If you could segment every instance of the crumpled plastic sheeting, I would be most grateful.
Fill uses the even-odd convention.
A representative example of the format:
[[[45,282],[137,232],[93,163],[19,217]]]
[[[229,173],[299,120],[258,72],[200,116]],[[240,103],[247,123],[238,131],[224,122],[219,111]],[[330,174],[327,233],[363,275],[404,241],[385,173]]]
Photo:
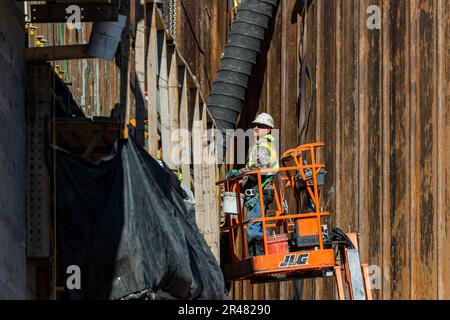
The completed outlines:
[[[97,165],[90,164],[59,151],[56,158],[57,172],[56,191],[57,189],[59,261],[65,271],[69,265],[78,265],[81,270],[81,290],[69,290],[66,299],[120,299],[133,294],[147,291],[156,292],[161,290],[178,299],[227,299],[223,276],[218,263],[198,230],[194,217],[190,215],[184,201],[185,193],[175,175],[163,167],[145,151],[131,140],[123,143],[117,158]]]

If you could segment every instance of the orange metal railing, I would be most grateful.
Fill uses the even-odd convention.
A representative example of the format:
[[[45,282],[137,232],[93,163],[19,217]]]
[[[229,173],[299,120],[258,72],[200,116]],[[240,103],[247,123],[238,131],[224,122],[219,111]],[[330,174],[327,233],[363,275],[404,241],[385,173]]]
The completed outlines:
[[[281,158],[281,167],[278,169],[270,169],[249,171],[234,177],[227,180],[219,181],[217,185],[224,185],[224,192],[235,192],[239,195],[236,198],[238,210],[238,215],[235,217],[228,215],[228,224],[220,230],[222,235],[228,234],[230,243],[232,250],[232,256],[233,262],[241,261],[248,258],[246,251],[247,245],[246,236],[246,232],[249,223],[258,222],[262,222],[264,251],[266,256],[268,253],[268,231],[277,227],[283,227],[286,231],[290,222],[305,219],[316,219],[320,250],[324,249],[322,230],[322,218],[330,215],[329,213],[321,211],[319,200],[318,174],[325,168],[325,164],[317,162],[317,149],[323,147],[325,143],[315,143],[301,146],[297,148],[286,151]],[[241,183],[244,178],[252,176],[257,178],[259,197],[261,212],[261,218],[253,219],[245,219],[245,211],[240,201],[241,189]],[[301,193],[297,185],[296,177],[302,180],[304,187],[314,203],[315,208],[315,212],[301,213],[288,213],[283,206],[286,199],[285,190],[293,189],[296,201],[301,201],[300,197]],[[280,183],[273,182],[275,210],[270,210],[276,214],[271,216],[266,215],[263,188],[263,175],[275,174]],[[237,243],[236,237],[240,232],[241,259],[236,254]]]

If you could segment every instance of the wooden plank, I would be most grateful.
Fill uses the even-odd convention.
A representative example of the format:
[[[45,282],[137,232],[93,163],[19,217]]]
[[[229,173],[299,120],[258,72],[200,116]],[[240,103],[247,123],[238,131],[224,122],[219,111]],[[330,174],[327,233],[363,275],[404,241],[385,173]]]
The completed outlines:
[[[247,281],[243,281],[243,295],[242,300],[247,301],[253,300],[253,290],[252,285],[249,280],[245,280]]]
[[[300,138],[299,144],[312,143],[317,141],[320,130],[320,124],[322,115],[319,111],[317,103],[317,72],[316,67],[318,59],[317,45],[318,32],[316,16],[317,7],[316,3],[312,3],[305,7],[305,3],[298,6],[299,14],[303,13],[302,22],[302,26],[304,34],[300,39],[299,56],[300,54],[301,63],[299,74],[300,80],[299,97],[305,96],[298,102],[301,110],[303,123],[300,126],[299,138]],[[317,300],[324,299],[326,292],[333,292],[325,287],[330,283],[325,279],[313,279],[306,282],[306,287],[308,292],[308,298]],[[322,156],[319,151],[318,158]],[[308,290],[309,285],[313,287]]]
[[[166,32],[162,31],[158,31],[158,49],[159,71],[158,83],[160,96],[160,107],[161,111],[160,115],[161,121],[161,142],[163,157],[166,163],[170,168],[174,168],[174,166],[171,157],[171,136],[170,121],[171,115],[170,110],[169,87],[168,56]]]
[[[205,14],[206,12],[206,18],[202,19],[201,30],[201,44],[204,50],[204,54],[201,56],[202,72],[202,88],[203,96],[208,97],[212,88],[211,75],[211,41],[212,37],[211,14],[211,0],[203,0],[203,4],[202,7]],[[202,14],[200,11],[200,17]]]
[[[122,34],[121,44],[120,67],[120,104],[121,108],[119,116],[122,128],[122,138],[128,138],[128,125],[130,121],[131,101],[131,89],[130,85],[131,73],[131,50],[130,45],[131,41],[130,36],[131,29],[130,31],[129,20],[127,23]],[[83,80],[86,77],[82,76]],[[128,13],[126,11],[124,14]],[[83,72],[85,70],[83,67]],[[83,88],[84,91],[84,85]]]
[[[274,119],[276,129],[281,127],[281,94],[282,96],[281,87],[281,60],[282,50],[281,46],[282,34],[282,6],[280,6],[276,15],[273,27],[273,33],[267,57],[267,65],[266,72],[267,76],[266,85],[263,92],[265,93],[267,102],[264,107],[264,111],[270,114]],[[281,284],[276,282],[274,283],[266,284],[266,297],[269,295],[270,299],[279,300],[280,296],[280,292]],[[280,135],[279,139],[284,139]],[[278,145],[279,145],[281,141],[277,141]],[[262,111],[260,105],[260,113]]]
[[[261,284],[254,284],[252,287],[252,300],[257,301],[263,300],[263,297],[261,295],[261,288],[260,290]]]
[[[445,111],[449,109],[450,97],[450,47],[449,43],[450,29],[450,10],[449,6],[444,6],[445,2],[439,1],[438,4],[439,23],[438,28],[438,50],[439,54],[438,63],[439,67],[438,86],[439,97],[438,116],[439,135],[438,140],[439,151],[438,170],[439,212],[439,254],[438,278],[439,286],[438,299],[450,299],[450,276],[448,272],[450,269],[450,210],[447,209],[450,207],[450,162],[448,161],[450,154],[448,150],[445,146],[450,142],[450,113]]]
[[[67,45],[61,46],[43,47],[39,47],[25,48],[25,57],[28,62],[35,61],[40,61],[63,60],[84,59],[95,58],[88,53],[88,47],[87,43],[82,45]]]
[[[186,64],[198,80],[201,80],[200,69],[200,58],[201,52],[204,52],[200,42],[201,38],[200,36],[199,19],[195,17],[200,14],[200,10],[202,10],[201,14],[204,14],[204,7],[201,6],[198,1],[190,0],[184,0],[183,2],[179,2],[178,9],[177,24],[185,27],[181,28],[177,28],[177,47],[181,54],[186,60]]]
[[[217,0],[212,0],[212,5],[211,12],[212,10],[211,25],[211,81],[215,81],[218,70],[220,66],[220,58],[224,48],[226,40],[227,30],[226,32],[227,26],[227,5],[225,1]]]
[[[190,132],[189,115],[189,102],[187,76],[187,72],[185,67],[179,67],[179,81],[181,86],[180,105],[180,129],[186,132]],[[184,136],[182,141],[181,162],[181,169],[183,176],[183,180],[188,187],[191,188],[191,183],[192,183],[190,166],[191,160],[191,142],[190,137]]]
[[[211,143],[208,147],[208,154],[212,159],[207,166],[209,169],[209,182],[208,180],[209,191],[206,195],[207,199],[207,203],[209,203],[209,208],[205,208],[206,213],[210,217],[211,221],[212,240],[211,242],[213,254],[214,254],[218,261],[220,261],[220,222],[219,207],[220,189],[214,184],[219,180],[217,176],[217,163],[216,161],[217,157],[214,143]],[[208,129],[207,122],[207,107],[204,103],[204,129],[207,130]],[[213,132],[212,141],[215,141],[214,130]]]
[[[216,81],[217,72],[220,66],[220,58],[219,60],[220,53],[218,52],[223,52],[219,42],[220,36],[219,30],[220,26],[219,21],[219,9],[220,11],[219,4],[223,2],[216,0],[212,0],[211,3],[211,44],[210,42],[211,48],[211,65],[212,81]]]
[[[416,208],[416,249],[417,258],[414,262],[417,273],[413,281],[417,281],[417,285],[420,290],[418,299],[437,299],[437,209],[436,186],[433,182],[436,176],[436,135],[435,125],[436,121],[436,74],[436,13],[433,1],[418,1],[417,13],[418,17],[418,54],[419,58],[417,66],[418,80],[416,129],[418,134],[416,143],[417,187],[419,202]]]
[[[360,162],[364,162],[360,171],[360,206],[359,210],[360,215],[360,244],[362,261],[378,268],[382,265],[382,245],[383,241],[382,234],[382,163],[382,127],[383,123],[382,100],[382,31],[363,28],[360,47],[363,48],[359,60],[364,65],[359,68],[366,70],[361,74],[360,103],[360,131],[363,136],[360,151]],[[366,9],[371,5],[377,5],[381,8],[383,2],[366,0],[361,3],[360,12],[362,18],[360,22],[361,26],[365,26],[367,19]],[[381,291],[376,289],[373,293],[373,299],[381,299]]]
[[[148,151],[150,155],[156,159],[158,156],[158,112],[158,108],[159,92],[157,84],[158,62],[157,34],[156,21],[156,9],[153,3],[147,6],[147,26],[149,26],[149,41],[148,39],[149,46],[147,52],[147,80],[148,102],[148,120],[149,130]]]
[[[206,217],[205,217],[203,189],[204,181],[202,166],[202,135],[201,112],[199,102],[199,95],[197,90],[195,90],[193,101],[194,105],[192,137],[192,149],[194,164],[193,163],[194,172],[193,181],[196,204],[196,221],[200,231],[204,238],[208,241],[207,237],[205,237],[209,227],[206,223]]]
[[[220,262],[220,256],[217,255],[217,250],[218,240],[220,236],[220,233],[216,225],[215,227],[213,213],[210,201],[212,200],[210,196],[212,191],[212,188],[215,184],[215,179],[211,179],[211,174],[210,165],[205,161],[204,156],[207,150],[207,144],[205,140],[206,128],[206,116],[207,112],[206,110],[207,106],[199,100],[201,117],[199,128],[200,126],[200,149],[199,162],[203,179],[202,193],[203,203],[204,221],[206,228],[205,232],[208,245],[215,256]]]
[[[415,261],[418,257],[417,252],[417,232],[419,232],[417,226],[417,208],[419,201],[417,188],[418,184],[417,158],[416,154],[418,146],[417,145],[417,134],[418,136],[416,121],[417,123],[418,97],[417,87],[418,85],[418,77],[417,68],[411,69],[410,91],[411,117],[410,123],[411,125],[411,158],[410,162],[411,168],[410,176],[411,182],[411,210],[410,214],[411,242],[410,248],[411,252],[411,258],[410,262],[411,272],[410,280],[411,284],[411,299],[418,299],[419,288],[416,280],[418,269]],[[418,42],[418,4],[416,0],[412,0],[409,8],[410,28],[410,53],[411,65],[417,65],[419,59],[417,50]]]
[[[369,52],[368,33],[373,31],[366,28],[360,28],[365,25],[367,20],[367,8],[370,4],[363,0],[358,2],[359,27],[360,31],[358,35],[358,75],[359,79],[358,94],[358,112],[357,116],[358,120],[359,141],[358,160],[358,169],[359,173],[358,178],[358,196],[359,200],[358,207],[358,214],[360,238],[360,256],[362,261],[367,258],[367,242],[369,238],[369,232],[368,209],[369,203],[368,199],[369,179],[369,159],[368,154],[369,148],[368,144],[369,138],[369,121],[367,109],[371,106],[368,104],[369,76],[369,65],[368,58]]]
[[[271,114],[274,119],[275,125],[276,128],[280,128],[281,122],[281,81],[280,83],[281,75],[281,56],[282,52],[281,48],[282,32],[282,11],[280,7],[276,16],[273,34],[268,54],[266,72],[269,76],[267,79],[267,85],[265,88],[265,93],[267,97],[267,105],[265,109],[267,113]]]
[[[136,143],[143,148],[145,145],[144,128],[145,112],[147,105],[145,97],[146,85],[146,69],[145,56],[148,46],[146,33],[146,23],[145,14],[146,16],[145,0],[139,0],[139,4],[141,8],[137,13],[137,25],[135,47],[136,56],[135,57],[135,80],[137,85],[135,89],[136,105],[136,130],[135,135]]]
[[[337,138],[337,104],[338,100],[337,81],[337,74],[339,67],[337,58],[339,57],[337,50],[337,36],[335,31],[338,25],[337,10],[337,3],[333,1],[329,3],[325,6],[322,2],[317,2],[317,41],[316,50],[318,55],[316,62],[317,69],[315,73],[316,79],[316,86],[317,130],[317,140],[324,141],[326,145],[322,152],[321,157],[325,164],[328,172],[325,185],[321,193],[321,198],[323,209],[331,213],[329,224],[330,229],[336,226],[337,217],[336,204],[336,182]],[[322,299],[332,299],[336,298],[334,281],[328,280],[323,284],[322,291]]]
[[[339,36],[340,32],[340,27],[342,19],[340,14],[341,8],[341,2],[336,0],[334,10],[334,25],[335,31],[334,37],[336,62],[334,78],[335,82],[334,86],[332,86],[335,90],[332,94],[334,97],[334,115],[330,115],[329,123],[334,129],[335,137],[330,137],[334,144],[335,148],[332,156],[334,159],[331,174],[333,181],[334,192],[332,194],[334,201],[333,227],[340,226],[338,215],[339,215],[338,208],[340,199],[337,198],[338,188],[338,174],[340,163],[340,159],[339,154],[341,149],[341,145],[339,137],[341,128],[338,124],[341,118],[340,111],[341,102],[340,98],[341,83],[339,78],[341,71],[341,55],[342,41]],[[335,290],[334,297],[337,298],[337,291]],[[326,152],[325,157],[326,159]]]
[[[126,106],[126,112],[125,121],[126,125],[130,124],[131,119],[135,116],[135,58],[135,51],[132,47],[132,38],[130,35],[129,43],[130,43],[128,59],[127,80],[127,88],[126,95],[127,93]],[[90,84],[92,83],[90,80],[90,68],[86,68],[86,72],[87,76],[86,80],[86,89],[85,93],[88,103],[88,107],[91,103]],[[130,9],[135,8],[132,4]],[[130,21],[131,26],[134,21]],[[92,111],[88,111],[91,112],[92,115]],[[128,139],[128,132],[127,137]]]
[[[280,129],[284,127],[279,144],[279,154],[298,145],[298,140],[296,108],[298,90],[291,85],[297,82],[297,74],[291,71],[293,65],[298,64],[298,56],[296,50],[291,49],[297,47],[297,29],[296,25],[291,23],[292,12],[295,12],[296,0],[288,0],[281,3],[282,26],[281,49],[281,78],[280,89],[281,94],[280,101]],[[295,204],[290,198],[289,205],[294,209]]]
[[[312,82],[308,79],[307,70],[316,74],[313,61],[308,59],[315,58],[314,45],[312,47],[312,42],[315,37],[314,33],[315,31],[311,24],[310,20],[314,21],[312,13],[308,9],[306,2],[297,2],[296,12],[297,32],[297,40],[296,49],[298,58],[297,65],[297,79],[298,87],[296,91],[298,96],[297,106],[297,124],[298,128],[297,139],[298,145],[305,144],[311,140],[315,140],[316,132],[316,112],[312,111],[314,106],[312,102],[315,98],[312,93],[313,89]],[[305,279],[303,282],[303,291],[301,294],[301,299],[306,300],[311,300],[315,298],[316,279]],[[301,208],[301,203],[297,203],[296,207],[299,211]],[[309,124],[314,123],[312,127]]]
[[[316,23],[312,17],[314,17],[315,5],[312,4],[306,7],[302,4],[298,8],[300,12],[305,12],[302,21],[302,27],[304,27],[304,35],[299,48],[300,64],[305,66],[305,70],[300,69],[300,86],[299,95],[301,98],[300,103],[300,107],[302,114],[303,123],[300,130],[300,144],[315,142],[317,135],[317,126],[319,115],[316,107],[315,80],[316,72],[315,68],[317,51],[316,48],[316,40],[317,35],[316,30]]]
[[[383,0],[383,6],[382,11],[384,11],[382,29],[384,30],[383,35],[383,91],[383,146],[382,150],[383,158],[383,181],[382,185],[383,195],[383,206],[382,225],[383,229],[382,258],[382,274],[383,280],[382,299],[387,300],[391,299],[391,284],[390,280],[391,274],[391,260],[390,243],[391,239],[390,226],[391,225],[390,218],[391,192],[390,183],[390,159],[385,155],[390,155],[390,110],[389,106],[390,100],[390,93],[389,88],[391,79],[390,74],[391,63],[390,58],[390,34],[388,31],[390,27],[390,22],[388,13],[390,12],[390,1]]]
[[[338,125],[340,129],[337,138],[339,141],[340,148],[337,154],[339,161],[336,171],[337,175],[336,188],[337,206],[336,210],[337,218],[337,225],[345,231],[358,228],[358,167],[354,165],[358,160],[358,148],[359,144],[358,135],[358,88],[358,44],[357,40],[358,20],[357,2],[341,1],[338,13],[344,18],[340,21],[338,32],[339,41],[341,42],[341,52],[340,61],[341,69],[337,76],[340,85],[339,96],[340,103],[338,111],[339,115]]]
[[[390,237],[390,267],[392,271],[390,279],[390,292],[386,298],[397,299],[407,299],[410,295],[409,240],[410,232],[409,228],[410,196],[409,166],[410,148],[409,138],[410,134],[410,111],[408,107],[408,77],[406,71],[409,66],[408,56],[405,49],[408,39],[407,34],[401,31],[407,29],[407,7],[408,1],[402,0],[391,4],[389,14],[391,23],[389,30],[389,58],[391,66],[390,72],[390,81],[388,87],[389,101],[387,107],[389,111],[390,127],[390,157],[389,162],[390,202],[390,225],[389,229]]]
[[[172,44],[167,47],[168,59],[168,68],[169,72],[168,79],[168,86],[169,108],[169,122],[170,144],[169,151],[170,149],[170,153],[165,156],[170,157],[174,167],[171,169],[178,169],[178,167],[180,156],[179,152],[175,148],[175,144],[178,143],[178,137],[176,136],[176,132],[179,127],[179,111],[180,107],[179,100],[179,82],[178,67],[176,53],[175,48]]]
[[[443,278],[446,272],[442,268],[442,256],[445,227],[445,223],[443,220],[443,205],[442,194],[445,187],[442,183],[442,177],[440,172],[445,171],[442,161],[443,148],[442,147],[443,138],[442,119],[445,119],[445,115],[443,111],[445,102],[444,98],[445,96],[443,89],[446,62],[443,56],[445,49],[444,39],[445,25],[444,16],[445,18],[445,9],[441,1],[438,1],[436,5],[437,15],[437,40],[436,38],[437,43],[436,50],[437,50],[436,61],[440,67],[437,72],[438,72],[436,80],[437,84],[437,113],[438,113],[436,126],[437,128],[437,166],[438,174],[436,178],[437,190],[437,194],[436,194],[438,205],[437,211],[438,237],[437,249],[438,263],[437,269],[438,293],[438,299],[442,299],[444,291],[445,285]]]
[[[234,300],[243,300],[243,281],[237,281],[235,282],[234,295]]]
[[[215,170],[213,165],[211,165],[206,161],[205,156],[211,146],[208,146],[206,140],[205,141],[207,126],[207,105],[202,101],[198,100],[200,112],[200,121],[199,125],[200,129],[199,136],[199,143],[200,147],[198,159],[201,171],[202,183],[202,192],[205,232],[204,232],[208,244],[211,250],[218,261],[220,261],[220,250],[219,245],[220,232],[217,217],[217,211],[215,207],[216,200],[215,199],[216,195],[215,190]]]
[[[165,32],[165,29],[164,22],[162,18],[160,10],[156,10],[156,27],[158,31],[162,31]],[[148,2],[149,2],[148,0],[144,0]],[[154,2],[154,1],[150,1],[151,2],[155,3]],[[169,4],[164,4],[167,5]]]
[[[291,50],[297,47],[297,29],[295,24],[291,23],[291,17],[295,7],[296,0],[290,0],[281,2],[282,27],[281,36],[281,82],[280,128],[284,128],[281,134],[279,145],[280,149],[279,154],[290,148],[295,147],[298,143],[298,139],[296,115],[297,91],[292,84],[297,83],[297,74],[290,71],[291,66],[296,65],[298,57],[297,50]],[[280,299],[284,300],[292,300],[294,296],[293,282],[289,281],[281,285]],[[286,195],[289,207],[292,211],[296,209],[295,199],[291,195]],[[258,297],[253,298],[258,300]]]

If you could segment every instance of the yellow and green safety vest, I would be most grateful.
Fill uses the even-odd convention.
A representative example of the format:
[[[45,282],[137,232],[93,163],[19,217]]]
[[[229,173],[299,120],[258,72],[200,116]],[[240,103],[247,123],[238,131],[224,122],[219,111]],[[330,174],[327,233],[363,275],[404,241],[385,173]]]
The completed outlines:
[[[267,169],[279,169],[279,164],[278,155],[275,149],[275,138],[270,134],[261,138],[256,141],[255,145],[250,148],[249,153],[247,164],[248,169],[252,170]],[[269,157],[265,158],[263,153],[261,153],[261,148],[266,148],[269,152]],[[275,172],[270,175],[277,174]],[[262,156],[264,157],[258,157],[258,155]]]

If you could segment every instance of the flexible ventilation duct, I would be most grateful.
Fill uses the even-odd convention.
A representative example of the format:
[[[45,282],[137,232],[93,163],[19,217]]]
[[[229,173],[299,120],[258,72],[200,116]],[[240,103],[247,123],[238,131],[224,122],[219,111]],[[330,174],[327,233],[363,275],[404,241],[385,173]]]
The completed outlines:
[[[214,119],[217,128],[223,132],[227,129],[235,129],[237,120],[240,113],[242,105],[245,99],[249,80],[252,74],[253,69],[258,59],[267,31],[270,27],[273,16],[278,5],[279,0],[247,0],[239,6],[236,18],[231,29],[221,62],[217,77],[208,100],[208,108],[211,115]]]

